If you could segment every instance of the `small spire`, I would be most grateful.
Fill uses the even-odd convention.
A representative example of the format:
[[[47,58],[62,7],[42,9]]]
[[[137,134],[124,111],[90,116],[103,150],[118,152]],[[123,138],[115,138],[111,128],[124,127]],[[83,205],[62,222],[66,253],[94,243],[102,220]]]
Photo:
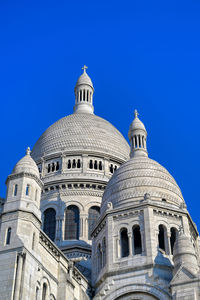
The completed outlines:
[[[139,114],[136,108],[134,111],[135,118],[137,118]]]
[[[26,155],[30,155],[31,151],[30,152],[30,147],[27,147],[26,151]]]
[[[86,69],[88,69],[88,68],[85,64],[82,68],[83,71],[84,69],[84,73],[86,73]]]

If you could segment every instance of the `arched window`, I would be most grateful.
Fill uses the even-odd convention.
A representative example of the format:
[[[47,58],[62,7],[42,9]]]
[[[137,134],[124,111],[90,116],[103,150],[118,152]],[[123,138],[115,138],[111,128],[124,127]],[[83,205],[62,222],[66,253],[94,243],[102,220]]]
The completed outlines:
[[[140,254],[142,253],[142,245],[141,236],[140,229],[139,225],[137,225],[133,227],[133,255]]]
[[[101,160],[99,163],[99,170],[102,170],[103,169]]]
[[[42,296],[42,300],[46,300],[47,290],[47,286],[45,282],[43,285]]]
[[[120,233],[120,237],[121,251],[121,257],[127,257],[129,254],[129,244],[127,230],[126,228],[123,228]]]
[[[65,215],[65,240],[68,240],[79,239],[79,224],[80,222],[79,209],[78,207],[74,205],[71,205],[67,207]]]
[[[71,160],[68,160],[68,163],[67,168],[70,169],[71,169]]]
[[[56,162],[56,171],[59,170],[59,162]]]
[[[98,218],[99,218],[100,212],[100,208],[97,206],[93,206],[89,209],[88,218],[88,239],[91,239],[91,232],[93,228],[96,223]]]
[[[44,211],[44,224],[43,229],[44,231],[53,242],[55,238],[56,224],[56,212],[53,208],[49,208]]]
[[[32,250],[34,250],[35,246],[35,232],[33,233],[32,244]]]
[[[106,240],[104,236],[102,244],[102,260],[103,268],[106,264]]]
[[[159,248],[163,250],[164,251],[166,251],[165,242],[165,229],[163,225],[159,225],[159,231],[158,238]]]
[[[51,169],[51,167],[49,163],[48,165],[47,172],[50,173]]]
[[[102,266],[102,253],[101,244],[98,245],[97,254],[97,266],[98,272],[101,270]]]
[[[85,90],[83,90],[83,101],[85,101]]]
[[[78,158],[77,164],[77,168],[80,168],[81,166],[80,158],[79,160]]]
[[[140,135],[138,136],[139,142],[139,146],[141,149],[141,136]]]
[[[110,166],[110,172],[113,173],[114,172],[113,165],[112,163]]]
[[[82,101],[82,90],[80,90],[80,101]]]
[[[135,148],[137,148],[137,136],[134,136],[135,142]]]
[[[92,160],[90,160],[89,167],[91,169],[93,169],[93,164]]]
[[[144,149],[144,136],[142,136],[142,146]]]
[[[35,193],[35,201],[37,201],[38,194],[38,190],[36,188]]]
[[[39,289],[40,288],[36,287],[36,298],[34,299],[39,300]]]
[[[30,186],[31,185],[27,184],[26,189],[26,196],[28,196],[30,192]]]
[[[14,196],[17,196],[18,186],[19,185],[15,184],[14,189]]]
[[[173,250],[176,239],[177,233],[177,229],[173,227],[170,229],[171,236],[170,237],[171,252],[171,254],[173,254]]]
[[[55,163],[52,163],[52,172],[56,171],[55,170]]]
[[[73,159],[72,168],[76,168],[76,161],[77,160]]]
[[[6,241],[6,245],[9,245],[10,244],[11,236],[11,228],[9,227],[7,231]]]
[[[87,90],[87,103],[89,100],[89,90]]]
[[[97,161],[95,159],[94,164],[94,169],[97,169],[98,165],[97,167]]]

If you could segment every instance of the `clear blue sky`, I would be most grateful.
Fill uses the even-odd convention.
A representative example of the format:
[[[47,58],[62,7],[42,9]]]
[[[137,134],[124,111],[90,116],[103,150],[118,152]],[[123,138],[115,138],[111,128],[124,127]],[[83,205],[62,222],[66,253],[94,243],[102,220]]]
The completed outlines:
[[[24,155],[25,149],[29,144],[31,148],[46,128],[60,118],[71,113],[74,105],[74,86],[84,63],[88,66],[88,72],[93,81],[95,89],[94,99],[95,113],[108,120],[118,128],[126,138],[134,109],[138,109],[141,120],[145,123],[148,133],[148,144],[149,156],[164,165],[177,181],[181,189],[192,217],[200,229],[199,207],[200,209],[199,182],[200,157],[199,153],[200,65],[200,1],[194,1],[111,1],[41,1],[12,1],[0,0],[0,94],[1,103],[0,132],[1,141],[0,154],[1,160],[0,175],[0,196],[5,196],[5,180],[17,161]]]

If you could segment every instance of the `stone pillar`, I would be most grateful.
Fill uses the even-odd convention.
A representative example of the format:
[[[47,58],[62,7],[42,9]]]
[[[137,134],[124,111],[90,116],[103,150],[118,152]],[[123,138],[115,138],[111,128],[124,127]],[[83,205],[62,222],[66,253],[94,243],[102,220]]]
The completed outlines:
[[[133,245],[132,234],[130,231],[128,234],[129,249],[129,256],[132,256],[133,254]]]
[[[18,256],[17,267],[15,281],[15,285],[14,298],[12,299],[16,300],[20,300],[20,290],[22,275],[22,271],[23,263],[25,255],[24,253],[19,253]]]
[[[170,239],[171,235],[170,232],[166,232],[166,253],[167,255],[171,255],[171,248]]]
[[[64,218],[63,216],[59,216],[57,217],[56,218],[56,232],[55,241],[58,243],[62,241],[62,223]]]
[[[86,173],[88,168],[88,155],[84,154],[82,156],[82,173]]]
[[[142,250],[142,254],[146,253],[145,252],[145,234],[143,228],[141,231],[140,229],[141,237]]]
[[[66,168],[66,157],[63,153],[61,156],[61,173],[63,174],[65,172]]]
[[[106,158],[104,158],[104,175],[110,176],[108,175],[110,175],[109,168],[109,160]]]

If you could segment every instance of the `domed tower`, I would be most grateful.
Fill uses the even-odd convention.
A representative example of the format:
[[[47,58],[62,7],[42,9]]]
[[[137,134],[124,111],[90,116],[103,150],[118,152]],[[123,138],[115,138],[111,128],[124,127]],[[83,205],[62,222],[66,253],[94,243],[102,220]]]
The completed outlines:
[[[30,155],[30,147],[26,151],[26,155],[16,164],[13,170],[11,175],[9,175],[6,182],[7,186],[7,191],[6,200],[3,208],[1,222],[1,237],[0,244],[3,246],[7,245],[7,248],[15,246],[16,247],[20,245],[25,245],[27,248],[32,247],[32,238],[29,236],[33,236],[38,229],[41,225],[41,221],[40,202],[41,192],[43,185],[42,181],[40,179],[39,172],[36,164]],[[35,239],[39,237],[35,237]]]
[[[95,115],[93,105],[93,94],[94,90],[92,82],[86,71],[86,67],[84,65],[83,73],[79,78],[75,87],[75,100],[74,113],[59,120],[48,128],[42,135],[36,143],[31,154],[39,169],[41,178],[44,184],[41,200],[41,206],[43,229],[48,236],[56,243],[69,258],[77,260],[84,258],[90,259],[91,255],[91,230],[99,215],[101,202],[104,190],[109,180],[117,168],[128,159],[130,151],[129,145],[119,131],[107,121]],[[83,272],[88,274],[88,262],[82,261],[83,267]]]
[[[100,217],[97,224],[92,233],[93,239],[93,258],[92,265],[93,275],[92,277],[96,292],[94,299],[116,300],[134,298],[145,299],[171,299],[170,286],[170,282],[173,276],[173,257],[174,245],[179,227],[182,226],[187,237],[193,239],[194,250],[197,254],[197,241],[198,233],[187,211],[185,203],[181,192],[177,184],[174,179],[165,168],[155,161],[149,158],[146,143],[147,133],[144,124],[140,121],[137,111],[135,111],[135,117],[129,129],[129,136],[131,147],[130,159],[126,162],[114,173],[107,186],[103,196]]]

